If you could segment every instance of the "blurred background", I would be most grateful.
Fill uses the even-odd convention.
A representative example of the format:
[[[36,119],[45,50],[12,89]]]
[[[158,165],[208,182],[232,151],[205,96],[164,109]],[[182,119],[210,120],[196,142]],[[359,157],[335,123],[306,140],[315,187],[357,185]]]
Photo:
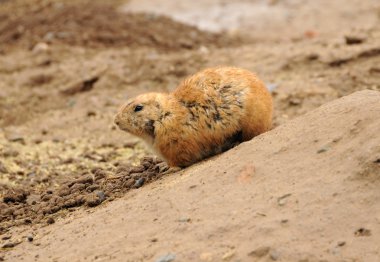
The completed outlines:
[[[98,168],[111,171],[121,162],[136,163],[148,152],[142,143],[113,127],[113,117],[120,105],[128,98],[144,92],[173,90],[184,77],[210,66],[225,65],[242,67],[256,72],[264,81],[272,92],[275,103],[274,123],[276,127],[329,101],[362,89],[380,90],[380,2],[376,0],[191,0],[129,0],[90,0],[0,0],[0,190],[11,186],[22,187],[27,193],[57,188],[69,179],[75,179],[85,172]]]

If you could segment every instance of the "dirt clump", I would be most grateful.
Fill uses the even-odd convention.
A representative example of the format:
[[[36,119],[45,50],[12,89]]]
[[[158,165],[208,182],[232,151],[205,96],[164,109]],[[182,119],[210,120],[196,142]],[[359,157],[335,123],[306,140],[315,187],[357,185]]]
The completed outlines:
[[[95,168],[92,170],[86,171],[77,178],[63,182],[57,189],[48,189],[41,192],[35,189],[11,187],[3,185],[1,189],[3,193],[0,205],[0,234],[4,234],[12,226],[30,224],[44,223],[51,224],[55,217],[64,216],[68,212],[72,211],[77,207],[84,205],[88,207],[93,207],[97,206],[105,201],[112,201],[115,197],[119,197],[131,189],[138,188],[160,178],[169,168],[166,164],[157,158],[151,157],[143,157],[139,165],[135,166],[124,163],[116,163],[117,167],[112,170],[107,170],[100,168]]]

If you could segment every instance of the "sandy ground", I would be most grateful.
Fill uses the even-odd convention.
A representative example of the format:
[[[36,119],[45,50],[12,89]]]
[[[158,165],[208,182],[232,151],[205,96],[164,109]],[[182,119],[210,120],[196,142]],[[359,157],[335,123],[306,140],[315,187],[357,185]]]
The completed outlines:
[[[376,1],[242,1],[182,1],[175,5],[164,0],[157,1],[155,9],[144,1],[100,1],[17,0],[0,2],[0,193],[0,260],[13,261],[308,261],[380,261],[379,163],[380,57],[380,4]],[[143,92],[172,90],[186,76],[203,68],[217,65],[231,65],[243,67],[256,72],[272,91],[275,104],[274,129],[221,155],[176,173],[170,173],[166,164],[153,156],[140,141],[115,129],[112,122],[116,110],[127,98]]]
[[[93,212],[77,212],[75,217],[59,221],[54,225],[34,232],[36,239],[33,244],[23,243],[8,254],[10,258],[32,261],[44,258],[53,261],[69,261],[92,260],[156,261],[160,256],[175,255],[178,261],[265,261],[269,260],[292,261],[377,261],[380,255],[380,206],[379,175],[380,139],[379,134],[380,92],[362,91],[327,104],[307,114],[237,147],[222,155],[195,165],[179,173],[169,175],[157,182],[144,187],[137,192],[130,192],[123,198]]]

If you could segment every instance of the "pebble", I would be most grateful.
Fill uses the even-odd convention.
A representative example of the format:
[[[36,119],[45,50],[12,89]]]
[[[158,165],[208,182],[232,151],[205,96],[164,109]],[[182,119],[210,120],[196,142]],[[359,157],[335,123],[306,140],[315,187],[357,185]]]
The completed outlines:
[[[8,173],[8,171],[4,164],[0,161],[0,173]]]
[[[340,247],[341,247],[345,245],[347,243],[344,241],[340,241],[336,244]]]
[[[95,192],[101,202],[103,202],[106,198],[105,193],[102,191],[97,191]]]
[[[5,244],[1,247],[4,248],[12,248],[16,246],[22,242],[10,242]]]
[[[96,191],[93,193],[91,193],[86,196],[85,197],[85,201],[88,207],[94,207],[100,204],[106,199],[105,194],[103,191]]]
[[[46,224],[51,224],[55,223],[55,220],[51,217],[49,217],[46,222],[48,223]]]
[[[180,222],[189,222],[192,220],[189,218],[181,218],[177,221]]]
[[[328,151],[329,148],[326,146],[324,147],[323,147],[317,150],[317,152],[318,154]]]
[[[359,44],[363,43],[366,39],[365,37],[355,36],[345,36],[345,41],[347,45],[352,45]]]
[[[230,260],[235,254],[236,253],[235,250],[231,250],[229,251],[222,256],[222,259],[226,261]]]
[[[155,260],[155,262],[170,262],[175,260],[176,256],[175,254],[169,253],[169,254],[162,256]]]
[[[266,85],[268,90],[271,92],[272,92],[276,89],[278,88],[278,84],[274,83],[269,83]]]
[[[360,229],[356,230],[354,234],[356,235],[354,236],[369,236],[371,235],[371,231],[369,229],[363,228],[358,228]]]
[[[278,198],[277,201],[279,206],[282,206],[286,204],[287,200],[288,197],[292,195],[289,193],[287,194],[286,194]]]
[[[141,188],[139,187],[143,186],[144,182],[145,182],[145,178],[142,177],[140,178],[135,182],[134,187],[137,188]]]
[[[28,234],[27,239],[30,243],[31,242],[34,240],[33,236],[29,235]]]
[[[270,253],[270,258],[275,261],[279,259],[279,255],[278,251],[274,250],[273,249]]]
[[[262,246],[264,247],[260,247],[254,250],[247,254],[250,256],[258,257],[262,257],[268,254],[270,250],[270,247],[266,246]]]
[[[25,140],[23,136],[22,135],[15,132],[11,132],[13,133],[8,133],[6,134],[6,138],[11,142],[20,142],[21,144],[25,144]]]

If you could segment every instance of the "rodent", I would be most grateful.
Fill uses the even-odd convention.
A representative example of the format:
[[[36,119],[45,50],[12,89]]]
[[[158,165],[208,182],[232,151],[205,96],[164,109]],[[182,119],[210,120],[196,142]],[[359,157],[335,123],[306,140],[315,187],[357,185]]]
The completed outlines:
[[[273,103],[271,95],[262,81],[251,72],[245,69],[230,67],[218,67],[205,69],[183,80],[172,93],[148,93],[140,95],[126,102],[120,109],[115,118],[115,123],[119,128],[145,140],[154,150],[160,156],[171,166],[180,167],[186,167],[201,160],[227,150],[241,142],[249,140],[258,135],[269,130],[272,124]]]

